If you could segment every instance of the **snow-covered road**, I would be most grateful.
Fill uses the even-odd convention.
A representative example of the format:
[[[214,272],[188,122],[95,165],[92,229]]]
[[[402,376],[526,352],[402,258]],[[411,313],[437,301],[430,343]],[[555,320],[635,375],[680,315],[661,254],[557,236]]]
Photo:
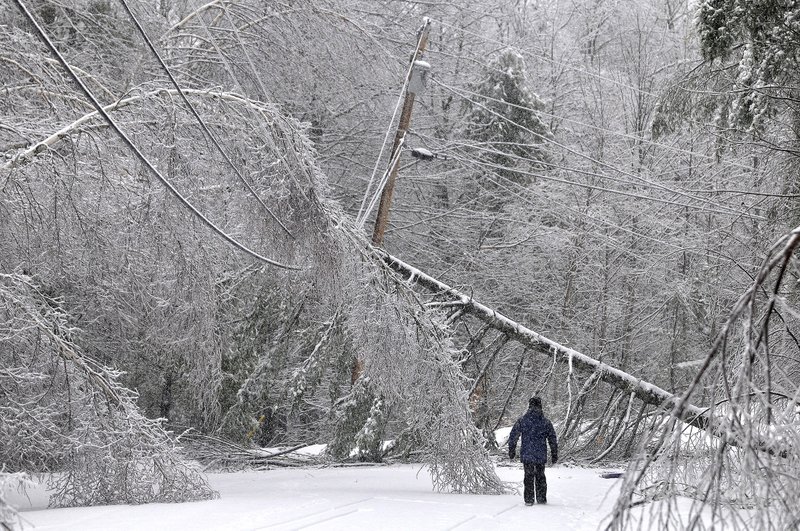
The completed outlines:
[[[282,469],[270,471],[210,475],[211,482],[221,495],[219,500],[181,504],[151,504],[140,506],[113,506],[61,509],[46,509],[46,494],[34,488],[29,499],[18,497],[14,500],[23,511],[22,515],[27,524],[41,530],[208,530],[371,529],[434,530],[501,529],[596,530],[613,503],[619,481],[599,478],[600,470],[558,466],[548,469],[548,505],[525,506],[520,495],[487,496],[433,493],[428,471],[412,464],[388,467]],[[497,470],[503,480],[517,483],[521,489],[522,468],[501,467]]]

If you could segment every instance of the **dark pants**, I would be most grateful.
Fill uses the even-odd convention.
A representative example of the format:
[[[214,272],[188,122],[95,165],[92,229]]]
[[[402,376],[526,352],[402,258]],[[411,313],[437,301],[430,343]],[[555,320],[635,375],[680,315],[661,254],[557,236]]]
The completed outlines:
[[[524,499],[525,503],[546,503],[547,499],[547,484],[545,474],[545,464],[529,463],[523,463],[524,469]]]

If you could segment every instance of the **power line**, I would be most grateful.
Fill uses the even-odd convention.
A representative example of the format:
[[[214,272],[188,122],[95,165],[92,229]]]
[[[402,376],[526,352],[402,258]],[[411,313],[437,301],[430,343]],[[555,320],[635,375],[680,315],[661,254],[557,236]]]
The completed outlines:
[[[718,161],[716,157],[672,146],[659,142],[624,133],[614,131],[566,117],[557,115],[546,111],[504,101],[463,88],[457,89],[434,79],[442,87],[463,98],[461,94],[457,94],[458,90],[493,101],[501,102],[509,106],[525,110],[530,110],[542,115],[614,135],[665,149],[677,153],[693,156],[729,166],[737,167],[752,172],[752,168],[744,164],[728,160]],[[735,193],[742,195],[789,198],[800,197],[800,194],[774,194],[759,192],[752,192],[744,190],[705,190],[700,189],[684,191],[695,193],[718,193],[722,192]],[[555,61],[543,56],[533,54],[534,57],[539,57],[555,64],[559,64],[586,74],[619,84],[614,80],[602,77],[560,61]],[[447,54],[440,50],[432,49],[430,53],[437,53],[447,55],[452,57],[469,59],[489,69],[490,65],[475,58],[467,56],[455,56]],[[450,25],[437,20],[442,24],[459,30],[482,39],[484,42],[501,43],[461,28]],[[657,95],[622,83],[622,86],[653,96]],[[611,169],[622,172],[623,171],[608,165]],[[528,53],[523,50],[518,50],[522,53]]]
[[[677,251],[687,250],[683,247],[679,247],[664,240],[660,240],[646,234],[634,231],[630,229],[601,218],[597,218],[585,212],[576,209],[558,201],[552,197],[548,197],[548,202],[558,204],[577,215],[597,224],[601,224],[620,231],[625,232],[639,239],[649,240],[662,246],[667,246],[672,247]],[[487,180],[496,186],[515,196],[525,202],[531,205],[539,206],[527,197],[532,191],[510,178],[497,172],[497,168],[505,170],[509,168],[491,165],[495,167],[489,167],[488,172],[497,179],[506,183],[496,181],[490,177],[486,176]],[[471,166],[477,169],[481,169],[481,162],[471,159],[467,159],[457,156],[452,156],[453,160],[459,161],[467,166]],[[633,252],[619,247],[620,252],[631,253]],[[515,223],[527,223],[520,220],[509,220]],[[707,209],[698,212],[709,212]]]
[[[120,0],[120,2],[129,16],[144,40],[184,102],[188,107],[202,129],[240,180],[268,214],[271,216],[290,237],[295,238],[289,230],[263,201],[242,174],[221,145],[215,136],[209,129],[194,107],[187,98],[184,92],[157,50],[146,32],[130,8],[126,0]]]
[[[491,109],[480,103],[459,93],[457,89],[453,89],[445,85],[433,78],[433,81],[447,90],[467,101],[481,108],[503,120],[537,137],[543,142],[550,143],[565,150],[569,153],[589,161],[593,163],[607,168],[636,180],[678,195],[708,203],[715,204],[711,201],[706,199],[694,197],[681,191],[675,190],[658,183],[653,183],[641,177],[589,156],[574,150],[546,136],[536,132]],[[749,215],[728,207],[722,206],[734,214],[749,216]]]
[[[521,175],[581,188],[614,194],[659,203],[682,207],[704,212],[710,212],[725,215],[733,215],[751,218],[756,217],[750,214],[733,211],[724,211],[707,208],[701,208],[687,204],[678,202],[611,188],[573,181],[508,166],[501,165],[456,155],[449,155],[455,160],[472,164],[493,170],[501,170]],[[497,154],[531,162],[538,162],[534,160],[492,149],[488,149],[464,143],[455,143],[461,145],[473,148],[493,154]],[[583,173],[601,178],[607,177],[587,171],[579,170]],[[569,171],[579,171],[567,168],[563,168]]]
[[[396,118],[408,86],[415,61],[419,55],[423,41],[418,39],[412,58],[407,68],[400,93],[397,100],[393,113],[385,134],[378,156],[356,219],[358,226],[362,227],[369,213],[364,211],[365,206],[375,179],[376,173],[391,133],[392,126]],[[370,211],[374,201],[380,196],[387,181],[390,170],[387,171],[374,193],[374,196],[370,202]],[[401,149],[398,148],[396,155],[399,155]],[[390,160],[390,169],[394,164]],[[423,26],[423,29],[428,23],[427,21]]]
[[[409,69],[400,92],[398,99],[384,137],[376,162],[369,180],[358,212],[356,218],[356,223],[363,228],[364,221],[368,214],[364,214],[365,207],[370,196],[380,162],[382,158],[394,123],[405,93],[411,66]],[[373,194],[373,198],[378,197],[382,191],[385,180],[388,176],[388,171],[382,178],[377,188]]]
[[[530,191],[526,189],[519,184],[495,171],[491,171],[492,175],[497,178],[507,182],[515,187],[521,188],[520,192],[515,191],[507,186],[500,183],[489,178],[490,182],[503,189],[527,203],[533,206],[539,206],[526,196]],[[680,250],[681,248],[672,244],[632,230],[613,223],[600,218],[596,218],[585,213],[579,212],[579,214],[592,220],[612,227],[616,229],[629,233],[635,237],[654,241],[662,245],[668,245]],[[466,160],[467,164],[478,165],[478,162],[471,160]],[[574,211],[575,210],[562,204],[562,205]],[[555,201],[549,198],[548,201]]]
[[[533,54],[525,50],[520,50],[515,48],[515,50],[522,54],[526,54],[545,61],[551,64],[562,66],[594,78],[612,83],[617,85],[651,97],[657,97],[657,95],[651,92],[633,86],[589,71],[562,61],[558,61],[550,58],[542,54]],[[442,25],[481,39],[483,42],[495,44],[508,49],[508,44],[465,29],[445,22],[441,20],[431,18],[435,21]]]
[[[58,60],[69,75],[87,97],[98,112],[122,140],[125,145],[129,147],[140,161],[160,180],[165,187],[191,211],[193,215],[233,246],[259,260],[277,267],[298,270],[298,267],[281,263],[263,256],[245,246],[218,227],[191,204],[155,167],[124,132],[119,127],[68,63],[30,12],[22,0],[14,0],[16,4],[36,30],[39,36],[48,48]]]
[[[465,88],[456,88],[445,84],[439,80],[438,84],[447,90],[454,91],[461,91],[485,99],[497,102],[518,109],[534,112],[540,115],[546,116],[613,135],[661,148],[677,153],[693,156],[715,162],[717,162],[716,157],[680,148],[675,147],[659,142],[640,137],[626,133],[615,131],[551,113],[544,110],[536,109],[506,101],[483,94],[478,93]],[[727,160],[722,162],[724,164],[739,167],[747,170],[751,170],[750,166],[743,164]]]
[[[364,224],[380,198],[384,188],[389,179],[390,176],[399,163],[400,156],[404,152],[403,147],[405,135],[402,136],[397,146],[397,149],[387,168],[377,186],[374,194],[369,203],[360,215],[356,220],[356,224],[358,228],[363,228]]]
[[[529,144],[505,142],[459,142],[451,140],[441,139],[417,132],[417,135],[426,139],[449,143],[444,146],[444,149],[449,150],[451,145],[461,146],[465,148],[473,149],[521,161],[544,166],[548,168],[556,169],[588,176],[635,186],[656,187],[646,184],[638,183],[628,180],[613,177],[597,173],[586,169],[563,166],[551,162],[547,162],[513,153],[503,151],[489,146],[493,146],[497,145],[515,147],[529,147]],[[511,172],[513,168],[508,167]],[[544,179],[548,176],[542,176]]]

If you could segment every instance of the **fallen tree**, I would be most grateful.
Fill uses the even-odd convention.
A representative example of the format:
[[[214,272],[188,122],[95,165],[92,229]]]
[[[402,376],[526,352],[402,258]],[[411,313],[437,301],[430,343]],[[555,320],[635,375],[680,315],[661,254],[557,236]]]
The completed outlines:
[[[730,430],[729,424],[718,411],[714,416],[711,407],[700,407],[689,403],[690,396],[697,391],[699,380],[708,369],[716,351],[724,342],[728,328],[717,338],[714,349],[705,362],[686,395],[678,396],[626,372],[556,342],[532,330],[474,299],[470,296],[430,276],[380,249],[374,250],[385,264],[410,284],[418,284],[437,296],[449,299],[448,306],[457,309],[452,320],[465,313],[473,316],[531,350],[550,357],[554,356],[574,368],[588,373],[646,404],[659,408],[670,417],[705,431],[721,440],[729,447],[752,448],[759,452],[786,458],[796,454],[790,447],[754,433],[742,434]],[[800,228],[790,233],[792,237],[786,247],[790,250],[772,260],[764,269],[763,275],[775,268],[782,257],[791,256],[800,239]],[[742,297],[734,310],[734,315],[741,313],[755,289],[753,288]],[[663,440],[659,439],[657,446],[662,446]]]
[[[470,296],[430,276],[380,249],[374,250],[387,266],[400,275],[408,282],[418,284],[437,296],[449,299],[452,307],[457,308],[459,313],[468,313],[531,350],[549,356],[555,356],[576,369],[590,373],[598,373],[599,379],[628,394],[632,394],[644,403],[671,411],[671,415],[680,418],[683,422],[704,430],[710,425],[707,409],[686,403],[677,396],[657,386],[545,337],[489,307],[475,300]]]

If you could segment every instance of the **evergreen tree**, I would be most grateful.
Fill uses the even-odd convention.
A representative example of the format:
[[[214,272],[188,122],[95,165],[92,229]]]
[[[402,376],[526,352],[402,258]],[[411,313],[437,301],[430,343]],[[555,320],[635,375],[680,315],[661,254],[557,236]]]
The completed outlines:
[[[731,97],[726,100],[730,107],[727,112],[730,127],[742,129],[754,128],[763,129],[767,118],[773,115],[783,104],[795,108],[798,65],[798,51],[800,47],[800,6],[795,2],[766,1],[756,2],[737,0],[706,0],[699,5],[697,20],[701,49],[706,59],[727,61],[737,69]]]
[[[538,114],[544,107],[543,101],[529,88],[523,56],[508,48],[491,62],[486,69],[481,80],[471,86],[470,90],[474,96],[467,105],[467,119],[464,134],[474,145],[487,172],[478,179],[479,187],[492,193],[503,186],[496,179],[509,179],[516,183],[525,185],[531,182],[531,176],[521,173],[544,167],[549,158],[543,144],[552,137],[549,127]],[[496,199],[491,204],[496,207],[503,202]]]

